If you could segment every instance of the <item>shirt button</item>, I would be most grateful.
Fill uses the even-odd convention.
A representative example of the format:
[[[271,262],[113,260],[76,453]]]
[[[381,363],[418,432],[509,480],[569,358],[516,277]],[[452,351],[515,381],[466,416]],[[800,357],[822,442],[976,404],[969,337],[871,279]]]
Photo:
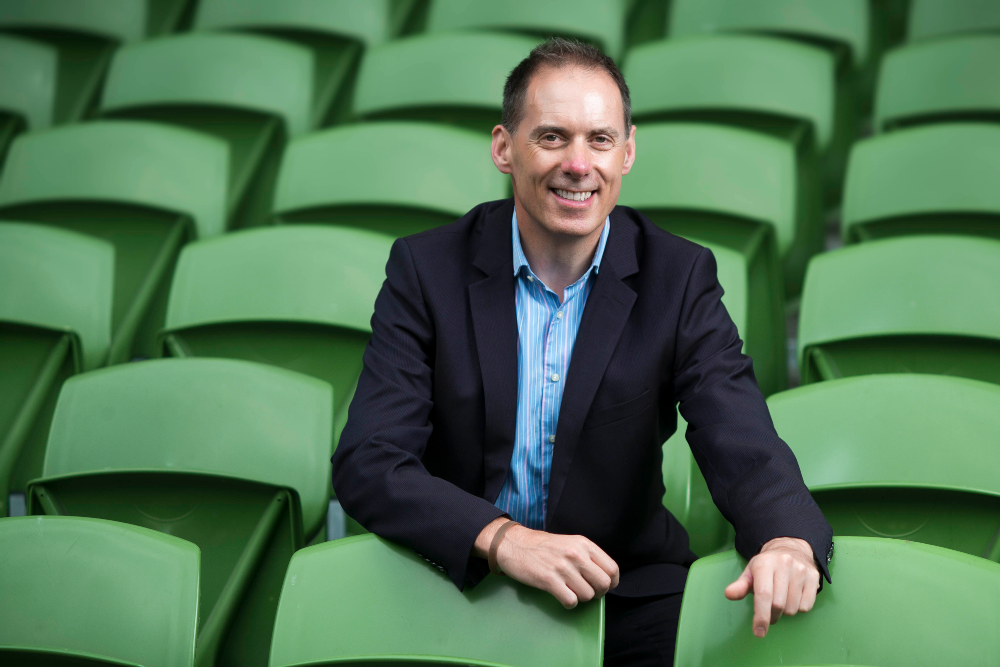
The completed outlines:
[[[554,443],[555,441],[555,435],[551,435],[547,438],[550,443]]]
[[[563,311],[557,311],[556,316],[559,320],[560,319],[563,317]]]
[[[552,374],[550,379],[551,379],[552,382],[558,382],[559,380],[559,375],[557,374]]]

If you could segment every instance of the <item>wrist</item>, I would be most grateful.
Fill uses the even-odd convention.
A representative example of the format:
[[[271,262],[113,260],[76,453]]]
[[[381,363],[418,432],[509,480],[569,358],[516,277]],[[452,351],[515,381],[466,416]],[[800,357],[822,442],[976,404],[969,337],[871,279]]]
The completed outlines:
[[[761,547],[760,552],[761,553],[777,550],[785,550],[797,552],[810,559],[814,558],[812,547],[806,540],[800,538],[786,537],[777,537],[768,541]]]

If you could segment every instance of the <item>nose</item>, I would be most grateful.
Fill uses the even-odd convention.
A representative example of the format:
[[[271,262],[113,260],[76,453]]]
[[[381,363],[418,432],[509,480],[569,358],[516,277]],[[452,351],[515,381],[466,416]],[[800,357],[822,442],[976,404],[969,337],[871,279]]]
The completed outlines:
[[[576,178],[588,175],[591,172],[592,168],[589,152],[584,141],[578,139],[570,143],[564,160],[561,166],[562,171],[567,174]]]

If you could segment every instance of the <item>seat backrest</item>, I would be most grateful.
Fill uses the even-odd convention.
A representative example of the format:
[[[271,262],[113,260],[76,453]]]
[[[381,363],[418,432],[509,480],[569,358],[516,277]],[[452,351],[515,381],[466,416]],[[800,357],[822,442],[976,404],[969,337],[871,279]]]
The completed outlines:
[[[838,536],[830,568],[833,584],[823,588],[811,612],[781,619],[762,640],[752,634],[753,596],[734,603],[723,597],[722,590],[738,577],[747,563],[733,551],[698,560],[692,567],[687,580],[679,623],[674,664],[678,667],[707,667],[711,665],[736,664],[748,667],[767,667],[781,664],[822,665],[844,663],[890,667],[927,667],[945,664],[992,664],[1000,653],[1000,633],[996,633],[996,621],[1000,616],[1000,565],[976,557],[933,546],[899,540]]]
[[[332,446],[332,391],[328,384],[300,374],[265,365],[222,359],[163,359],[113,367],[74,377],[65,383],[58,399],[42,469],[44,478],[132,471],[193,474],[247,480],[296,491],[307,535],[319,526],[327,508],[327,473]]]
[[[160,38],[123,47],[113,55],[100,105],[101,113],[164,105],[205,105],[246,110],[272,115],[282,119],[290,136],[300,134],[308,130],[312,99],[314,56],[306,47],[262,36],[233,34],[194,33]]]
[[[392,41],[367,51],[361,64],[353,99],[353,111],[362,117],[410,109],[455,107],[481,109],[495,112],[499,123],[503,87],[509,73],[539,42],[537,38],[499,33],[458,32],[454,33],[433,33]]]
[[[278,608],[269,663],[271,667],[310,664],[394,663],[398,660],[422,658],[421,664],[434,664],[437,659],[452,664],[596,667],[601,664],[603,633],[603,600],[584,604],[566,611],[550,594],[491,574],[483,582],[460,593],[445,574],[408,549],[370,534],[331,542],[298,551],[289,565]]]
[[[909,14],[907,40],[915,40],[966,32],[994,32],[1000,29],[1000,6],[992,0],[911,0]]]
[[[0,5],[0,28],[62,31],[96,36],[113,41],[126,42],[141,40],[146,36],[147,14],[147,0],[4,0]]]
[[[90,370],[103,364],[110,346],[115,254],[114,247],[108,242],[80,234],[42,225],[0,222],[0,321],[21,324],[74,334],[74,357],[76,370]]]
[[[1000,241],[973,237],[924,235],[889,239],[856,245],[814,257],[808,267],[801,304],[798,345],[800,363],[809,347],[829,342],[881,336],[932,335],[975,337],[1000,341],[1000,310],[985,305],[1000,302]]]
[[[786,36],[809,42],[824,42],[844,45],[849,49],[854,66],[860,66],[867,62],[871,53],[870,12],[868,0],[838,0],[832,3],[825,0],[672,0],[668,26],[671,37],[717,32],[758,32]]]
[[[722,111],[749,114],[762,114],[803,121],[811,126],[816,146],[823,151],[829,144],[833,133],[835,104],[836,64],[832,55],[820,49],[786,41],[748,35],[720,35],[712,37],[679,38],[643,44],[630,52],[624,72],[630,86],[633,117],[640,118],[660,114]]]
[[[390,18],[390,0],[367,0],[360,2],[353,0],[283,0],[277,3],[270,0],[201,0],[194,18],[194,28],[199,29],[244,29],[268,31],[301,31],[324,34],[357,41],[366,46],[373,46],[388,39]]]
[[[796,190],[796,157],[793,145],[776,138],[739,128],[691,123],[665,123],[644,126],[642,130],[642,157],[623,180],[619,203],[639,209],[665,209],[709,212],[733,216],[773,226],[779,251],[783,255],[791,244],[795,232]]]
[[[948,121],[949,117],[961,119],[980,115],[1000,118],[1000,47],[1000,35],[967,35],[949,39],[915,43],[887,54],[883,61],[876,91],[874,124],[877,131],[883,131],[895,125]]]
[[[448,30],[476,29],[516,31],[547,37],[556,35],[579,38],[595,43],[613,59],[621,56],[623,48],[626,12],[625,0],[549,0],[541,12],[537,2],[530,0],[508,0],[502,3],[482,2],[468,2],[464,0],[430,0],[427,21],[428,32]]]
[[[45,44],[8,35],[0,35],[0,80],[4,81],[0,89],[0,111],[6,111],[24,117],[28,130],[40,130],[52,124],[55,103],[58,62],[58,54],[55,49]]]
[[[45,662],[59,657],[102,658],[113,664],[127,663],[152,667],[192,667],[199,598],[199,549],[193,544],[172,536],[116,522],[70,517],[22,517],[0,519],[0,591],[0,618],[0,662],[5,662],[4,655],[19,648],[37,650],[37,664],[63,664]]]
[[[923,126],[894,132],[857,142],[853,147],[849,161],[844,191],[842,229],[845,240],[855,240],[861,232],[858,226],[905,217],[950,214],[1000,215],[1000,188],[995,187],[1000,169],[1000,126],[978,123],[954,123]]]
[[[497,170],[490,157],[490,137],[462,129],[428,123],[380,122],[334,128],[300,137],[288,145],[278,178],[275,196],[274,212],[279,215],[316,208],[343,206],[393,206],[434,211],[457,217],[463,215],[478,204],[508,196],[508,179]]]
[[[95,121],[20,135],[11,146],[0,181],[0,206],[71,201],[111,202],[136,205],[190,215],[200,238],[224,232],[226,215],[229,159],[229,148],[223,140],[189,130],[154,123],[125,121]]]

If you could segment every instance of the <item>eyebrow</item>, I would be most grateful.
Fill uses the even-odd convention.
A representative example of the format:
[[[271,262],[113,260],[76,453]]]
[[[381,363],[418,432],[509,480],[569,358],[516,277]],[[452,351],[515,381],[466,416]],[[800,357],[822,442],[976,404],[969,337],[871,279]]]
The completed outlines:
[[[560,134],[564,135],[569,134],[565,128],[559,126],[549,125],[547,126],[541,126],[534,129],[531,134],[536,137],[550,133]],[[595,135],[604,134],[615,138],[619,138],[620,134],[616,129],[609,127],[592,129],[590,134]]]

